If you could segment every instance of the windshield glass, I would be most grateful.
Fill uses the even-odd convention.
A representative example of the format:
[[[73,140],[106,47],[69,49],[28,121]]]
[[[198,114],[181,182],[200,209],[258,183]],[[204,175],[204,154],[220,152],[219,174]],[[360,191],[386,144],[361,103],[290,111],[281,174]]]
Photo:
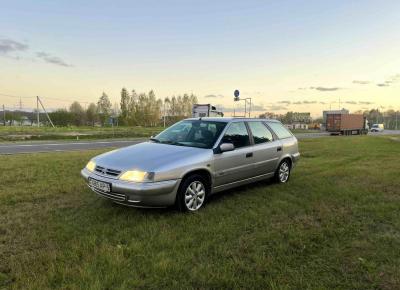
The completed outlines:
[[[212,121],[194,120],[186,120],[178,123],[168,128],[159,134],[154,138],[151,139],[152,141],[166,144],[170,144],[174,145],[195,147],[202,148],[212,148],[212,147],[218,138],[225,127],[227,123],[223,122]]]

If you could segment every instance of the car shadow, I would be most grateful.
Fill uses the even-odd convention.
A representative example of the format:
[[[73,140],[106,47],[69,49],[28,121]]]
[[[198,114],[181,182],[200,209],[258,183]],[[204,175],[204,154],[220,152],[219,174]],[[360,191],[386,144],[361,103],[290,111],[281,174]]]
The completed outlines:
[[[149,215],[181,214],[175,206],[171,206],[163,208],[142,207],[132,207],[110,201],[111,200],[104,199],[102,202],[103,206],[106,206],[118,210],[122,214],[139,214],[144,216]],[[271,186],[275,184],[273,178],[268,179],[260,181],[226,190],[216,193],[208,197],[206,206],[210,205],[214,205],[220,203],[226,198],[232,197],[236,195],[247,194],[251,190],[267,186]]]
[[[258,181],[253,183],[240,186],[230,189],[219,192],[214,194],[209,197],[207,203],[210,204],[214,204],[220,202],[224,199],[231,196],[245,194],[254,189],[257,189],[262,187],[274,185],[275,183],[273,179],[274,178],[268,178],[270,179]]]

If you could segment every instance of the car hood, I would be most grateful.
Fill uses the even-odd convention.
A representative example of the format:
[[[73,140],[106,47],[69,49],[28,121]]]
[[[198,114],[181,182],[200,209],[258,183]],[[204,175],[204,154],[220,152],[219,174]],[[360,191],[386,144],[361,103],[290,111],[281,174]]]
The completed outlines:
[[[210,154],[211,149],[205,149],[192,147],[172,145],[148,142],[138,144],[111,151],[100,155],[94,158],[97,165],[108,168],[122,171],[136,169],[149,172],[156,171],[166,165],[174,163],[177,161],[182,161],[188,158],[199,157],[202,155],[207,156]]]

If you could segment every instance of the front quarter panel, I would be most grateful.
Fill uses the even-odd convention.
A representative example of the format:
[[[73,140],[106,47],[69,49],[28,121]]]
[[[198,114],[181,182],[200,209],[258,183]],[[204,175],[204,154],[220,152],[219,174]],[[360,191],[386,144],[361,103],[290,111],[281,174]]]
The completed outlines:
[[[188,173],[192,171],[199,170],[206,170],[211,173],[212,168],[213,164],[212,163],[213,151],[210,149],[204,149],[203,152],[197,152],[191,156],[187,156],[184,158],[179,158],[166,163],[159,167],[155,171],[155,181],[159,181],[177,179],[181,179]]]

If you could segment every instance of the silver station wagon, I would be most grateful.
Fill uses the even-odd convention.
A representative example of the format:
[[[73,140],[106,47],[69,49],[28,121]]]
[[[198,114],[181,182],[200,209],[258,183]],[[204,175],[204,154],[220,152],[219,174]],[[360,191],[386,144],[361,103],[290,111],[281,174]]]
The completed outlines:
[[[203,206],[210,195],[228,189],[269,178],[274,177],[278,183],[285,183],[289,180],[290,174],[300,156],[297,139],[277,120],[241,118],[193,118],[180,121],[146,142],[119,149],[94,157],[81,172],[89,187],[96,193],[117,203],[138,207],[164,207],[175,205],[182,211],[197,211]]]

